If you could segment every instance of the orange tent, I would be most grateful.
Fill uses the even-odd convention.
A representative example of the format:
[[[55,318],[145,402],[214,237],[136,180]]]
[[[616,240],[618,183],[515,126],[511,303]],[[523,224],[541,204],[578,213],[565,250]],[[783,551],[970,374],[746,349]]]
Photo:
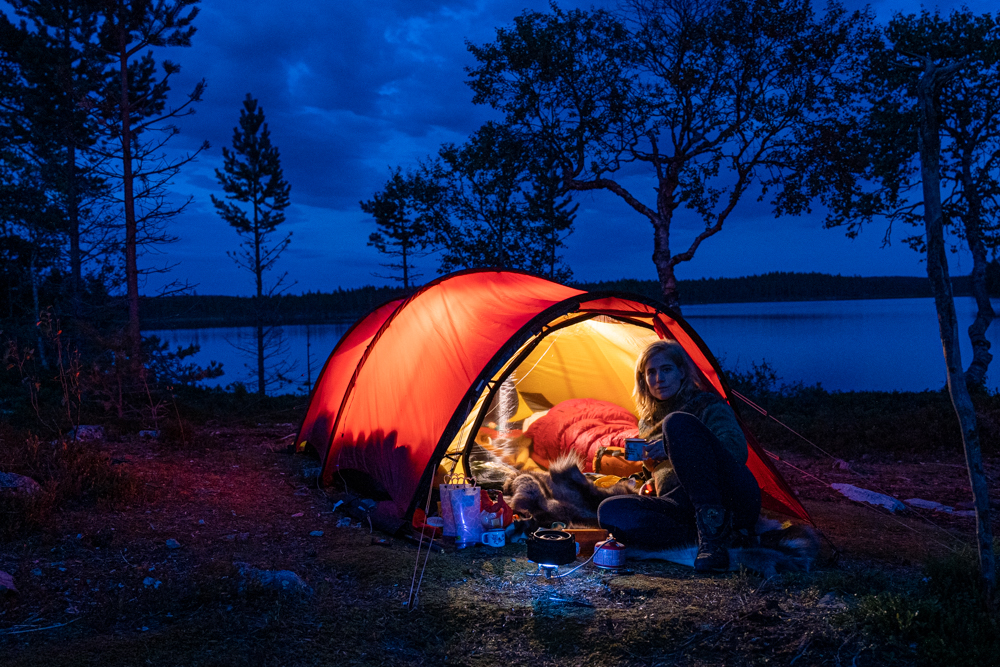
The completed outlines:
[[[388,524],[405,520],[425,497],[434,479],[452,473],[470,474],[469,454],[485,418],[503,387],[517,391],[519,414],[532,412],[527,398],[553,405],[570,398],[595,398],[632,410],[633,362],[644,347],[658,338],[678,339],[716,391],[733,402],[716,360],[695,332],[676,314],[660,303],[632,294],[585,292],[517,271],[471,270],[443,276],[406,299],[388,302],[357,322],[336,345],[314,386],[308,411],[297,436],[299,450],[310,444],[320,454],[324,484],[340,477],[351,489],[378,500],[377,517]],[[810,521],[809,516],[748,431],[749,465],[762,490],[764,508]]]

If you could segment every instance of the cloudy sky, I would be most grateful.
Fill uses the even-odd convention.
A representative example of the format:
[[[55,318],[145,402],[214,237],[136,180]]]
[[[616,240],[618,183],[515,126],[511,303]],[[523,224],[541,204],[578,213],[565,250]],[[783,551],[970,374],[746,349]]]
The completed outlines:
[[[201,77],[209,84],[195,115],[181,120],[182,133],[171,141],[172,151],[192,150],[206,139],[212,146],[177,178],[173,190],[194,200],[171,228],[180,239],[159,260],[177,264],[170,277],[190,280],[201,294],[250,294],[253,282],[224,254],[240,243],[235,231],[216,215],[208,195],[221,193],[213,172],[222,165],[221,148],[230,145],[244,95],[251,93],[263,107],[292,190],[285,228],[294,236],[279,265],[295,283],[291,293],[389,283],[378,277],[380,256],[365,244],[375,225],[357,205],[381,188],[393,166],[410,166],[435,152],[443,142],[460,143],[492,115],[488,108],[473,106],[463,67],[473,63],[464,43],[485,43],[524,9],[546,11],[546,0],[343,0],[333,3],[298,0],[267,1],[203,0],[192,47],[168,49],[158,54],[183,66],[173,85],[175,94],[187,93]],[[776,271],[818,271],[848,275],[922,275],[919,257],[896,239],[889,249],[881,248],[883,229],[871,228],[852,242],[837,230],[824,230],[818,217],[776,219],[755,201],[743,201],[720,234],[703,244],[694,260],[679,267],[679,278],[732,277]],[[651,225],[609,194],[578,195],[578,220],[564,257],[579,281],[625,278],[654,278]],[[884,21],[896,10],[916,11],[916,4],[902,0],[875,2],[876,15]],[[675,230],[675,248],[696,231],[696,224]],[[953,274],[972,267],[967,256],[951,257]],[[615,5],[611,2],[560,2],[562,8]],[[967,2],[974,11],[992,11],[992,1]],[[423,281],[435,277],[434,264],[426,265]],[[928,3],[945,11],[960,2]]]

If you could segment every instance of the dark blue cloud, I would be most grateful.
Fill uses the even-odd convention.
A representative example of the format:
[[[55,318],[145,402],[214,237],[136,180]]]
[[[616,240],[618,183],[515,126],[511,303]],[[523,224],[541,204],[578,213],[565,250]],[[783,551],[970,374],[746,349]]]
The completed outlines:
[[[174,181],[178,195],[195,197],[196,203],[173,224],[182,241],[168,248],[180,263],[174,274],[200,283],[199,293],[249,293],[249,284],[223,253],[238,246],[238,235],[214,214],[208,195],[220,193],[213,171],[221,166],[221,147],[229,146],[245,94],[252,93],[263,107],[293,193],[287,227],[295,236],[277,271],[287,270],[302,291],[385,283],[376,277],[381,259],[365,242],[373,227],[357,206],[380,188],[394,166],[411,167],[447,142],[461,142],[493,114],[489,109],[472,105],[464,68],[473,63],[465,42],[486,43],[525,9],[547,11],[548,0],[435,2],[430,0],[318,3],[313,1],[251,2],[216,0],[202,3],[192,47],[163,49],[156,55],[183,65],[172,86],[177,101],[202,77],[209,85],[195,115],[180,120],[181,134],[170,143],[174,152],[191,151],[206,139],[213,145]],[[901,247],[880,251],[881,231],[870,230],[851,243],[837,230],[822,230],[821,215],[775,221],[766,205],[749,200],[742,202],[721,234],[702,245],[695,260],[679,268],[680,278],[744,275],[775,270],[818,270],[860,275],[919,274],[923,269],[914,253]],[[580,195],[577,231],[569,238],[566,258],[579,280],[653,277],[651,224],[609,193]],[[692,217],[675,226],[675,249],[688,243],[703,223]],[[886,0],[872,5],[879,18],[886,20],[893,11],[914,9],[905,0]],[[652,184],[638,175],[632,178],[647,202],[652,201]],[[424,276],[435,276],[433,258],[424,259]],[[995,9],[982,0],[971,5],[976,12]],[[559,3],[587,8],[591,2]],[[596,4],[614,9],[616,0]],[[607,252],[609,237],[615,239],[613,252]]]

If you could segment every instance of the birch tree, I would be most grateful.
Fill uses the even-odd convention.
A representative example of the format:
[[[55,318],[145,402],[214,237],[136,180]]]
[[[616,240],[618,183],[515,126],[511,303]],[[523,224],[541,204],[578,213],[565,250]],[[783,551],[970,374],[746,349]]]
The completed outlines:
[[[841,54],[862,17],[833,4],[825,15],[817,16],[808,0],[626,0],[620,17],[604,10],[523,12],[510,28],[498,29],[494,43],[467,46],[478,62],[468,70],[475,101],[504,112],[508,124],[555,156],[566,191],[608,191],[652,225],[653,258],[665,302],[678,307],[677,266],[693,259],[703,243],[720,232],[740,202],[758,189],[781,189],[791,130],[809,119],[827,98],[840,73]],[[675,222],[691,219],[698,229],[692,238],[679,240]]]
[[[963,10],[943,19],[937,14],[896,15],[885,29],[883,38],[866,45],[867,57],[858,61],[835,102],[800,139],[803,159],[794,181],[805,197],[815,193],[830,209],[829,226],[846,225],[849,234],[856,235],[863,225],[880,218],[892,220],[920,223],[923,234],[910,242],[926,254],[926,267],[934,298],[947,375],[947,386],[958,421],[977,515],[977,537],[982,585],[991,598],[996,590],[995,561],[987,485],[983,467],[976,414],[962,365],[956,314],[947,258],[949,214],[965,223],[957,231],[978,247],[973,252],[985,291],[984,247],[991,234],[982,206],[992,188],[993,149],[983,150],[995,140],[995,88],[985,84],[1000,55],[1000,34],[992,17],[976,17]],[[980,363],[974,372],[984,372],[989,347],[974,343]],[[982,308],[973,329],[992,318],[992,308],[984,318]],[[784,202],[794,208],[801,200]],[[950,191],[942,185],[951,179]]]

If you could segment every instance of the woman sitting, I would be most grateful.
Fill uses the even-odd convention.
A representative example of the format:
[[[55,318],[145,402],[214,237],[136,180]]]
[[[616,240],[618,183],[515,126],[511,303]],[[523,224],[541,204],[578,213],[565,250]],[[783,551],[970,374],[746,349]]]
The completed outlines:
[[[754,528],[760,511],[761,496],[758,484],[746,465],[748,451],[744,434],[731,407],[715,393],[707,390],[706,383],[680,344],[674,341],[659,341],[650,345],[639,357],[636,366],[634,397],[638,409],[640,436],[653,441],[646,449],[646,468],[652,472],[642,495],[613,497],[602,502],[598,511],[599,524],[627,544],[646,549],[659,549],[682,545],[697,539],[698,550],[694,566],[697,572],[725,571],[729,565],[728,548],[733,529]]]

